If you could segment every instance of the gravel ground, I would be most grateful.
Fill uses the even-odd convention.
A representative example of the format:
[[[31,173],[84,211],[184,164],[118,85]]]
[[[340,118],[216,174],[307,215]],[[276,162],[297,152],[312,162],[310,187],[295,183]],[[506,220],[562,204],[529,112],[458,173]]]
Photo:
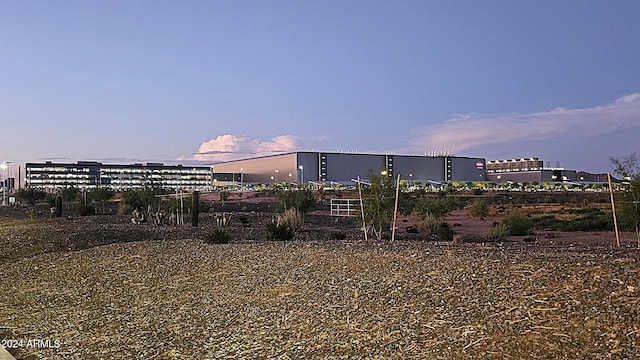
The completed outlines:
[[[365,243],[354,241],[237,242],[224,245],[208,245],[197,239],[155,240],[112,244],[73,251],[46,253],[30,257],[8,257],[0,263],[0,337],[18,359],[192,359],[251,358],[262,359],[339,358],[521,359],[640,358],[640,270],[638,249],[584,248],[546,248],[509,245],[450,244],[408,241]]]

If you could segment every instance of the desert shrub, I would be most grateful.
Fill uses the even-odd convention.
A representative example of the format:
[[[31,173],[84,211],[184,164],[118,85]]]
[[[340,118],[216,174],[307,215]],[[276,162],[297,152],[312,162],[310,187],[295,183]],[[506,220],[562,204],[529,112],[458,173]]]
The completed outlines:
[[[231,237],[229,233],[226,231],[222,229],[216,228],[214,228],[205,235],[204,240],[206,243],[211,244],[226,244],[230,241]]]
[[[445,241],[452,241],[453,239],[454,234],[450,227],[448,223],[444,222],[440,222],[438,225],[436,235],[438,240]]]
[[[329,237],[334,240],[342,240],[346,239],[346,235],[344,232],[338,231],[332,231],[329,233]]]
[[[399,193],[398,206],[398,212],[403,215],[408,215],[416,211],[416,207],[419,203],[426,195],[426,192],[422,189],[411,191],[412,192],[402,191]]]
[[[406,232],[412,234],[416,234],[420,232],[416,227],[412,226],[411,226],[406,229]]]
[[[282,215],[278,215],[277,222],[278,225],[286,226],[292,229],[292,230],[296,230],[302,227],[303,223],[303,217],[301,212],[294,208],[286,210]]]
[[[275,222],[267,223],[266,230],[266,238],[270,240],[285,241],[293,240],[294,232],[290,227],[286,225],[282,225]]]
[[[131,206],[124,204],[121,203],[118,209],[118,215],[130,215],[134,209]]]
[[[535,228],[538,229],[543,229],[558,230],[561,225],[562,221],[557,219],[554,215],[544,215],[546,216],[537,217],[533,219],[533,223]]]
[[[594,209],[596,210],[589,213],[580,218],[572,220],[568,223],[567,231],[594,231],[603,230],[607,231],[615,229],[614,228],[612,215],[599,209]]]
[[[533,219],[534,227],[538,229],[545,229],[561,231],[596,231],[600,230],[607,231],[613,230],[613,222],[611,214],[596,208],[592,208],[590,209],[580,209],[564,210],[558,213],[577,214],[583,214],[583,216],[570,220],[561,220],[552,215],[548,215]]]
[[[76,206],[76,212],[77,212],[79,216],[86,216],[93,215],[96,213],[95,206],[91,204],[85,204],[81,203]]]
[[[427,213],[423,218],[417,225],[417,231],[421,234],[432,240],[451,241],[453,238],[454,233],[448,223],[441,221],[433,215]]]
[[[278,191],[276,194],[278,209],[280,211],[285,211],[289,209],[296,209],[302,213],[306,213],[312,209],[316,207],[316,201],[311,190],[305,189],[300,190],[294,190]]]
[[[509,235],[517,236],[530,234],[533,227],[533,220],[519,213],[513,213],[504,217],[501,222],[508,229]]]
[[[33,220],[37,218],[41,217],[42,213],[34,208],[32,208],[26,211],[26,212],[30,219]]]
[[[469,211],[470,215],[474,218],[478,218],[483,219],[487,216],[489,212],[489,208],[487,203],[485,199],[480,198],[476,198],[469,206]]]
[[[240,222],[244,227],[248,227],[250,224],[250,220],[248,216],[246,215],[240,215],[239,214],[238,219]]]
[[[415,206],[415,212],[422,215],[431,214],[437,218],[441,218],[453,210],[461,208],[463,205],[461,200],[452,196],[448,196],[443,192],[435,197],[429,197],[427,196],[420,198]]]
[[[417,224],[417,229],[420,234],[428,236],[435,234],[439,221],[434,215],[430,214],[426,214],[421,221]]]
[[[210,210],[210,204],[207,202],[200,200],[199,199],[198,208],[199,213],[208,213]]]
[[[492,241],[500,241],[505,239],[509,234],[509,229],[506,224],[502,223],[495,223],[492,227],[490,231],[485,237],[487,240]]]

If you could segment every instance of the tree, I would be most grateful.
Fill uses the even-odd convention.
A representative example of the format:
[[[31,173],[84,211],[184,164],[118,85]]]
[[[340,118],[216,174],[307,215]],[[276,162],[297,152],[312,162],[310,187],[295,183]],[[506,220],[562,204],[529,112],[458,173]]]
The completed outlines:
[[[76,200],[78,192],[79,192],[77,188],[72,186],[63,189],[59,192],[62,197],[63,201],[68,202],[72,202]]]
[[[35,206],[37,201],[45,199],[46,194],[43,190],[36,188],[25,188],[17,190],[16,194],[17,197],[27,202],[30,206]]]
[[[633,152],[631,155],[621,158],[610,156],[609,159],[611,164],[613,168],[613,172],[621,176],[626,180],[632,180],[640,177],[640,162],[637,157],[637,153]]]
[[[146,211],[149,206],[153,207],[158,205],[159,200],[156,196],[159,192],[157,188],[153,188],[145,187],[146,188],[135,190],[128,190],[122,193],[122,205],[129,207],[125,213],[128,213],[133,210]]]
[[[618,197],[619,199],[616,203],[617,213],[619,216],[621,224],[627,230],[635,231],[638,244],[640,248],[640,162],[638,161],[636,153],[635,153],[621,159],[610,157],[610,161],[613,168],[613,172],[621,176],[626,180],[630,181],[623,191]]]
[[[617,202],[617,212],[619,215],[619,219],[621,224],[625,230],[635,231],[638,244],[640,248],[640,176],[637,176],[630,184],[622,194],[620,201]]]
[[[114,197],[114,193],[113,191],[106,188],[97,188],[92,190],[89,194],[90,197],[93,201],[102,203],[102,214],[104,214],[105,210],[105,202],[109,200]]]
[[[382,232],[384,228],[389,226],[393,218],[393,212],[395,204],[395,187],[391,178],[387,174],[381,175],[377,174],[370,170],[369,175],[370,186],[362,186],[362,208],[364,212],[364,217],[367,228],[372,230],[377,240],[381,240],[382,236]],[[360,215],[358,218],[361,219]]]

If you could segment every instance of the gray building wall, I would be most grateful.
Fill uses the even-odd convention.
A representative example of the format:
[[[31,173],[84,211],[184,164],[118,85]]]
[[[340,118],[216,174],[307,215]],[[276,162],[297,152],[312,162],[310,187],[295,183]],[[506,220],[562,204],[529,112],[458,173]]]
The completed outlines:
[[[448,180],[453,181],[469,182],[470,181],[486,181],[486,163],[485,159],[481,158],[453,157],[447,157],[447,159],[450,163],[449,171],[450,175]]]
[[[368,179],[370,170],[377,174],[382,170],[386,169],[385,155],[357,154],[322,153],[320,153],[320,181],[328,181],[347,182],[360,176],[361,179]],[[324,169],[322,164],[323,158],[326,158],[326,166]]]
[[[213,169],[214,173],[222,172],[231,173],[242,173],[243,182],[248,183],[256,183],[267,184],[277,182],[298,182],[297,159],[297,153],[286,154],[263,157],[227,162],[213,165]]]
[[[402,180],[406,180],[410,182],[418,181],[424,184],[428,181],[445,181],[445,159],[442,157],[405,156],[393,156],[393,176],[397,178],[397,174],[400,174]]]
[[[308,183],[309,181],[318,182],[319,180],[319,154],[316,152],[299,152],[297,158],[298,174],[300,177],[299,183]],[[298,169],[302,165],[302,170]]]
[[[386,170],[395,178],[399,173],[402,180],[426,182],[431,181],[483,181],[485,177],[485,159],[479,158],[437,157],[398,155],[363,154],[311,152],[298,152],[293,153],[220,163],[213,166],[214,173],[243,173],[243,179],[245,183],[259,183],[266,184],[276,182],[318,182],[350,182],[358,177],[364,180],[369,179],[369,170],[378,173],[382,170]]]

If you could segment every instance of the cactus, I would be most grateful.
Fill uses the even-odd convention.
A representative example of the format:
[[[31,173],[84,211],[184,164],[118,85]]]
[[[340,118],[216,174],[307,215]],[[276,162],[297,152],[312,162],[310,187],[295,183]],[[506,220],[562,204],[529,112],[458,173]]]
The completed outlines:
[[[55,217],[61,217],[62,215],[62,204],[63,200],[61,195],[57,195],[55,199]]]
[[[194,227],[198,227],[199,207],[199,193],[198,191],[194,191],[192,195],[192,226]]]

